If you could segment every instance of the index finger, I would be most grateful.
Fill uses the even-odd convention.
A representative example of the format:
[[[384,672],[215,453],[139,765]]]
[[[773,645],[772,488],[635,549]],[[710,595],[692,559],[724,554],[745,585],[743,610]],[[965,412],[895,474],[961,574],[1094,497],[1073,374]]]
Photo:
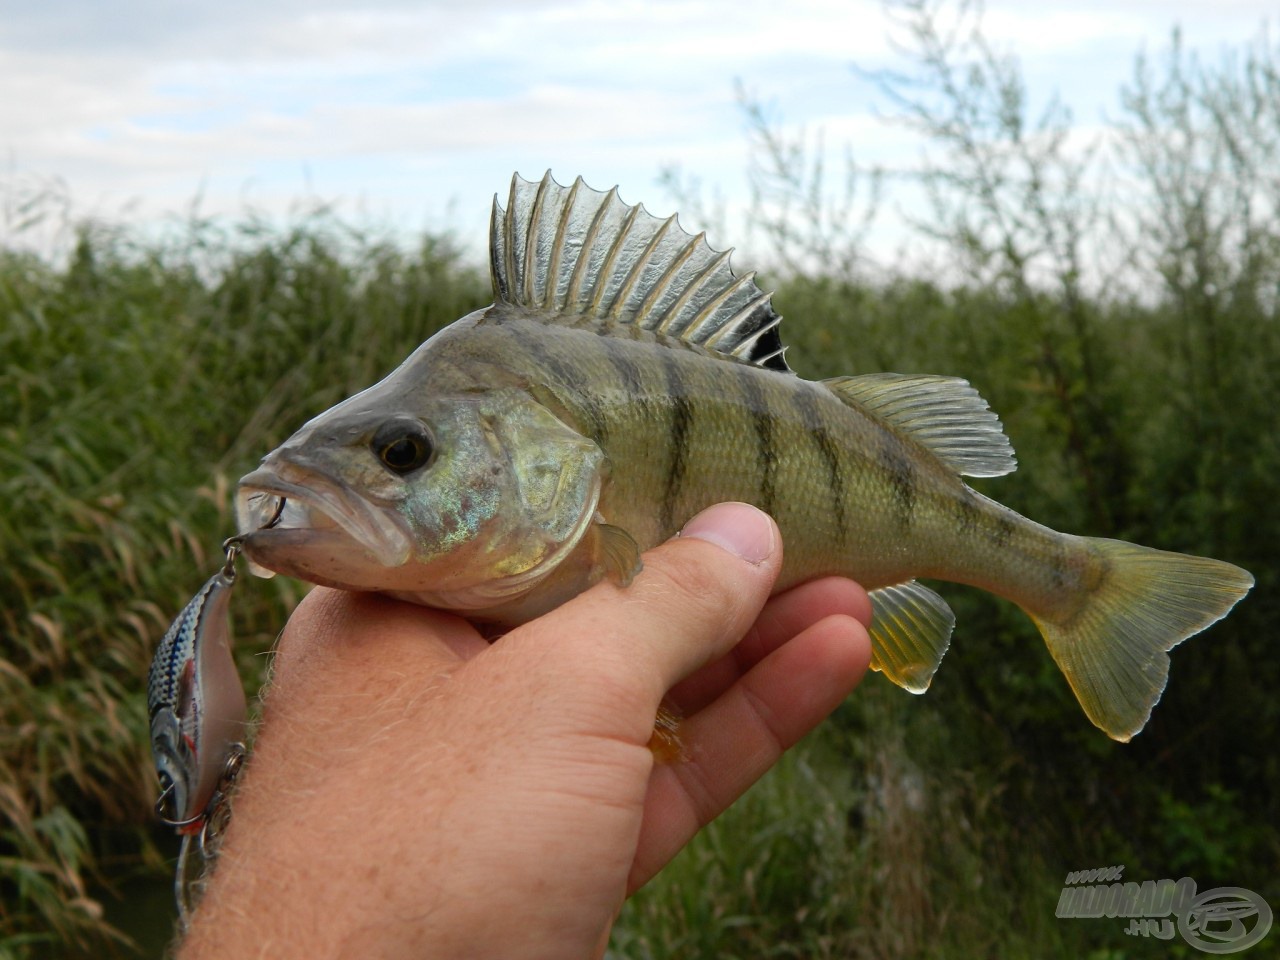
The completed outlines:
[[[740,642],[722,657],[708,664],[675,686],[669,693],[669,699],[686,715],[694,713],[718,697],[735,682],[782,645],[818,622],[834,615],[850,616],[869,628],[872,615],[870,601],[864,589],[852,581],[835,576],[802,584],[770,598],[754,624]]]

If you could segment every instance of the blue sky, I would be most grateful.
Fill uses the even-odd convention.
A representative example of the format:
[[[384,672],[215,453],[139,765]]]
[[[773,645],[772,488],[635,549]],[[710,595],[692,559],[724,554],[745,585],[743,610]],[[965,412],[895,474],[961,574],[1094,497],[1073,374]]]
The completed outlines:
[[[580,173],[595,187],[620,184],[623,198],[666,214],[674,203],[655,182],[663,165],[675,164],[737,210],[746,200],[747,143],[734,89],[739,81],[791,125],[826,129],[829,144],[851,142],[860,159],[909,164],[919,146],[877,117],[887,105],[850,67],[893,67],[890,22],[879,2],[720,0],[480,0],[437,2],[331,0],[199,3],[182,0],[0,0],[0,185],[56,178],[67,186],[77,212],[114,220],[157,220],[186,209],[199,193],[204,213],[233,214],[246,204],[277,213],[306,197],[339,201],[339,210],[407,230],[453,228],[468,246],[483,242],[489,200],[517,170],[532,178],[550,167],[563,182]],[[985,31],[999,47],[1016,52],[1037,96],[1058,89],[1084,126],[1097,124],[1129,73],[1137,50],[1159,51],[1177,22],[1190,43],[1210,56],[1254,37],[1274,4],[1245,0],[1206,2],[1134,0],[1023,3],[993,0],[986,6]]]

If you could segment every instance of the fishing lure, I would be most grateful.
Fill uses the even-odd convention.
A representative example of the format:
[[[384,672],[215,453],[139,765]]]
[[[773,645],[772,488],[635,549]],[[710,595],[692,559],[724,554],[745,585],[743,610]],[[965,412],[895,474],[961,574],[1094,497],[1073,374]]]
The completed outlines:
[[[227,791],[239,771],[245,752],[242,737],[246,720],[246,700],[231,652],[228,607],[231,590],[236,580],[235,562],[240,550],[241,537],[234,537],[224,542],[225,562],[184,607],[161,640],[149,670],[148,697],[152,751],[161,792],[155,808],[159,817],[183,837],[175,886],[180,916],[185,920],[190,906],[189,851],[194,840],[204,861],[209,859]]]

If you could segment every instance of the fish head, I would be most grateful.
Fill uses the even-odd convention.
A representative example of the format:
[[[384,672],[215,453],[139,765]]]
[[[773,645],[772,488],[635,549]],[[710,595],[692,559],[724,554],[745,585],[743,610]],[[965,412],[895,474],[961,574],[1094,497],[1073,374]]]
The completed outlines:
[[[400,390],[390,378],[312,420],[239,482],[238,511],[244,553],[256,567],[333,587],[389,593],[450,610],[481,611],[532,589],[572,551],[593,519],[601,487],[602,451],[524,391],[509,387],[461,391],[443,397],[424,397],[421,390]]]

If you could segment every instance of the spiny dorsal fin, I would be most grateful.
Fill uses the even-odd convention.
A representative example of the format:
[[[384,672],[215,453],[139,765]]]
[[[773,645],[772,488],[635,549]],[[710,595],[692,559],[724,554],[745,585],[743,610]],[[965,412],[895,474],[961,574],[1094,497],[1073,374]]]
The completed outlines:
[[[616,187],[608,192],[594,191],[578,177],[569,188],[554,182],[549,171],[538,184],[514,175],[505,210],[494,200],[490,241],[491,272],[496,302],[537,311],[552,323],[629,324],[770,369],[789,371],[779,333],[780,319],[750,274],[736,278],[729,266],[730,251],[716,252],[706,244],[705,234],[688,235],[673,216],[664,220],[650,215],[642,205],[628,206],[619,199]]]
[[[1002,476],[1016,470],[1014,451],[1003,431],[1000,420],[974,388],[964,379],[936,376],[881,373],[854,377],[842,377],[824,381],[827,387],[847,402],[851,401],[883,420],[889,422],[927,447],[945,463],[961,475],[984,477]]]

